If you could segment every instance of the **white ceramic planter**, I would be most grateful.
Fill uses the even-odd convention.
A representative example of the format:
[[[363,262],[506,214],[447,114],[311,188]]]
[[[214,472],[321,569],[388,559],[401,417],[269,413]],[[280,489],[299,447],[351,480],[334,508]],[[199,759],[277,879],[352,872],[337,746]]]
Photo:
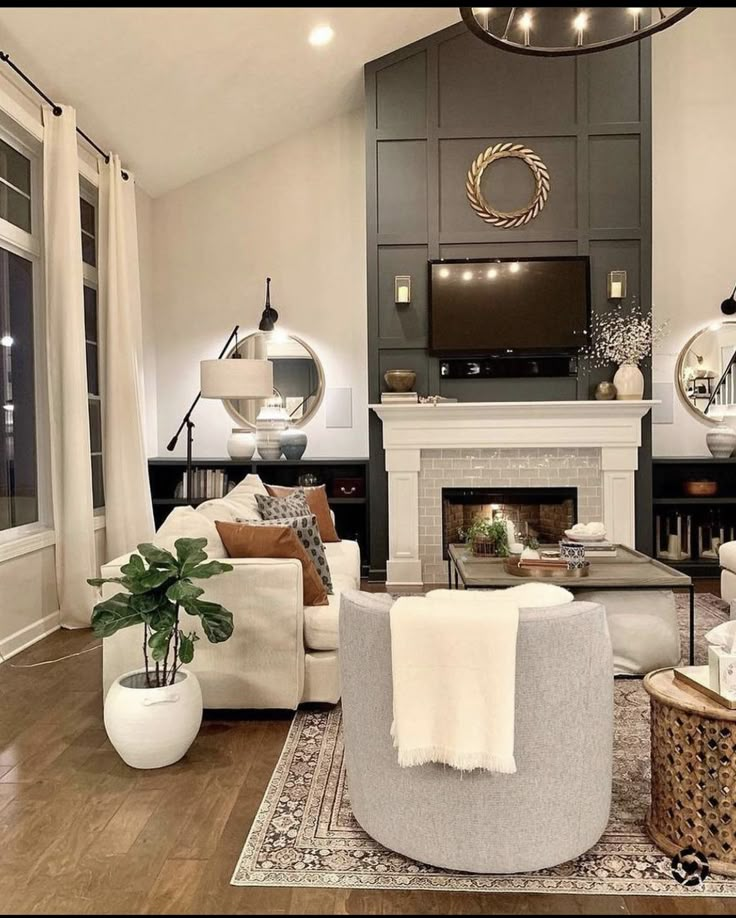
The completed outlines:
[[[198,733],[202,720],[203,706],[201,690],[196,675],[186,670],[180,670],[174,685],[157,688],[145,688],[145,671],[135,670],[118,677],[108,691],[104,707],[104,721],[107,734],[116,751],[127,764],[137,769],[153,769],[173,764],[185,755]]]
[[[613,377],[613,383],[616,388],[617,393],[616,398],[620,400],[642,400],[644,391],[644,377],[639,367],[632,363],[625,363],[620,366]]]

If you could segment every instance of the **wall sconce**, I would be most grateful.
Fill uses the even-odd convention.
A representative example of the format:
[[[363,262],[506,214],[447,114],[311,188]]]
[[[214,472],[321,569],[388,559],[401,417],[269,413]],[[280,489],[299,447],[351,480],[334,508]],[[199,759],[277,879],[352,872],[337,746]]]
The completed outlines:
[[[395,304],[399,305],[403,305],[411,303],[411,276],[406,275],[404,276],[395,276],[395,282],[394,286],[395,290]]]
[[[736,286],[729,297],[722,302],[720,307],[723,314],[730,316],[736,314]]]
[[[624,270],[613,270],[608,273],[607,278],[607,295],[608,299],[622,299],[626,297],[627,293],[627,272]]]

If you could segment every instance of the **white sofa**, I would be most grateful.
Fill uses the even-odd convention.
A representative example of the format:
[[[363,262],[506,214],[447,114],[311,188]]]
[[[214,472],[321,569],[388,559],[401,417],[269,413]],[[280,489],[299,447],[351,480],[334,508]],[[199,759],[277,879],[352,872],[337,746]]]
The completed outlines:
[[[234,633],[228,642],[212,645],[197,627],[198,620],[183,612],[184,628],[196,630],[200,637],[191,668],[201,683],[205,707],[213,709],[270,708],[294,709],[302,702],[336,703],[341,695],[338,654],[338,623],[341,592],[360,588],[360,551],[357,543],[345,540],[324,545],[334,588],[328,606],[304,607],[301,563],[295,559],[227,559],[234,571],[201,582],[204,599],[220,603],[234,614]],[[213,520],[258,519],[254,493],[267,493],[258,477],[250,475],[223,499],[208,501],[196,510],[177,508],[164,523],[154,541],[170,550],[176,538],[208,535],[207,551],[210,558],[227,558]],[[117,676],[142,666],[142,626],[125,629],[103,642],[103,680],[105,693]],[[116,577],[130,555],[110,561],[102,570],[102,577]],[[117,584],[107,584],[103,594],[106,598],[121,589]]]
[[[719,549],[719,558],[721,569],[721,598],[729,602],[736,600],[736,541],[722,543]]]

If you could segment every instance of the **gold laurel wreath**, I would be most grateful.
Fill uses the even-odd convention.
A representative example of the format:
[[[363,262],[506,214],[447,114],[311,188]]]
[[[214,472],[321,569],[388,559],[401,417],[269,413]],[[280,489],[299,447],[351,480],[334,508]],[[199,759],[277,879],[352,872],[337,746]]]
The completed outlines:
[[[533,150],[522,145],[505,142],[489,147],[474,160],[468,171],[466,179],[466,192],[470,205],[479,217],[486,222],[504,228],[512,228],[524,225],[537,216],[544,207],[549,195],[550,179],[547,168],[541,159]],[[480,187],[484,172],[493,162],[505,158],[516,158],[522,160],[531,171],[535,182],[535,191],[532,199],[527,206],[517,210],[508,212],[500,211],[492,207],[485,198]]]

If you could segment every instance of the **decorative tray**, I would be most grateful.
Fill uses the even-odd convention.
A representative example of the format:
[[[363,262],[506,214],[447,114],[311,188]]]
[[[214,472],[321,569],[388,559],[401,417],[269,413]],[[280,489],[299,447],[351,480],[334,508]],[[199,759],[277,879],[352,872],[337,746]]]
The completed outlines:
[[[540,560],[539,562],[527,561],[521,566],[519,558],[504,558],[504,568],[506,572],[514,576],[527,578],[563,580],[577,580],[588,576],[591,562],[585,561],[583,567],[571,569]]]

